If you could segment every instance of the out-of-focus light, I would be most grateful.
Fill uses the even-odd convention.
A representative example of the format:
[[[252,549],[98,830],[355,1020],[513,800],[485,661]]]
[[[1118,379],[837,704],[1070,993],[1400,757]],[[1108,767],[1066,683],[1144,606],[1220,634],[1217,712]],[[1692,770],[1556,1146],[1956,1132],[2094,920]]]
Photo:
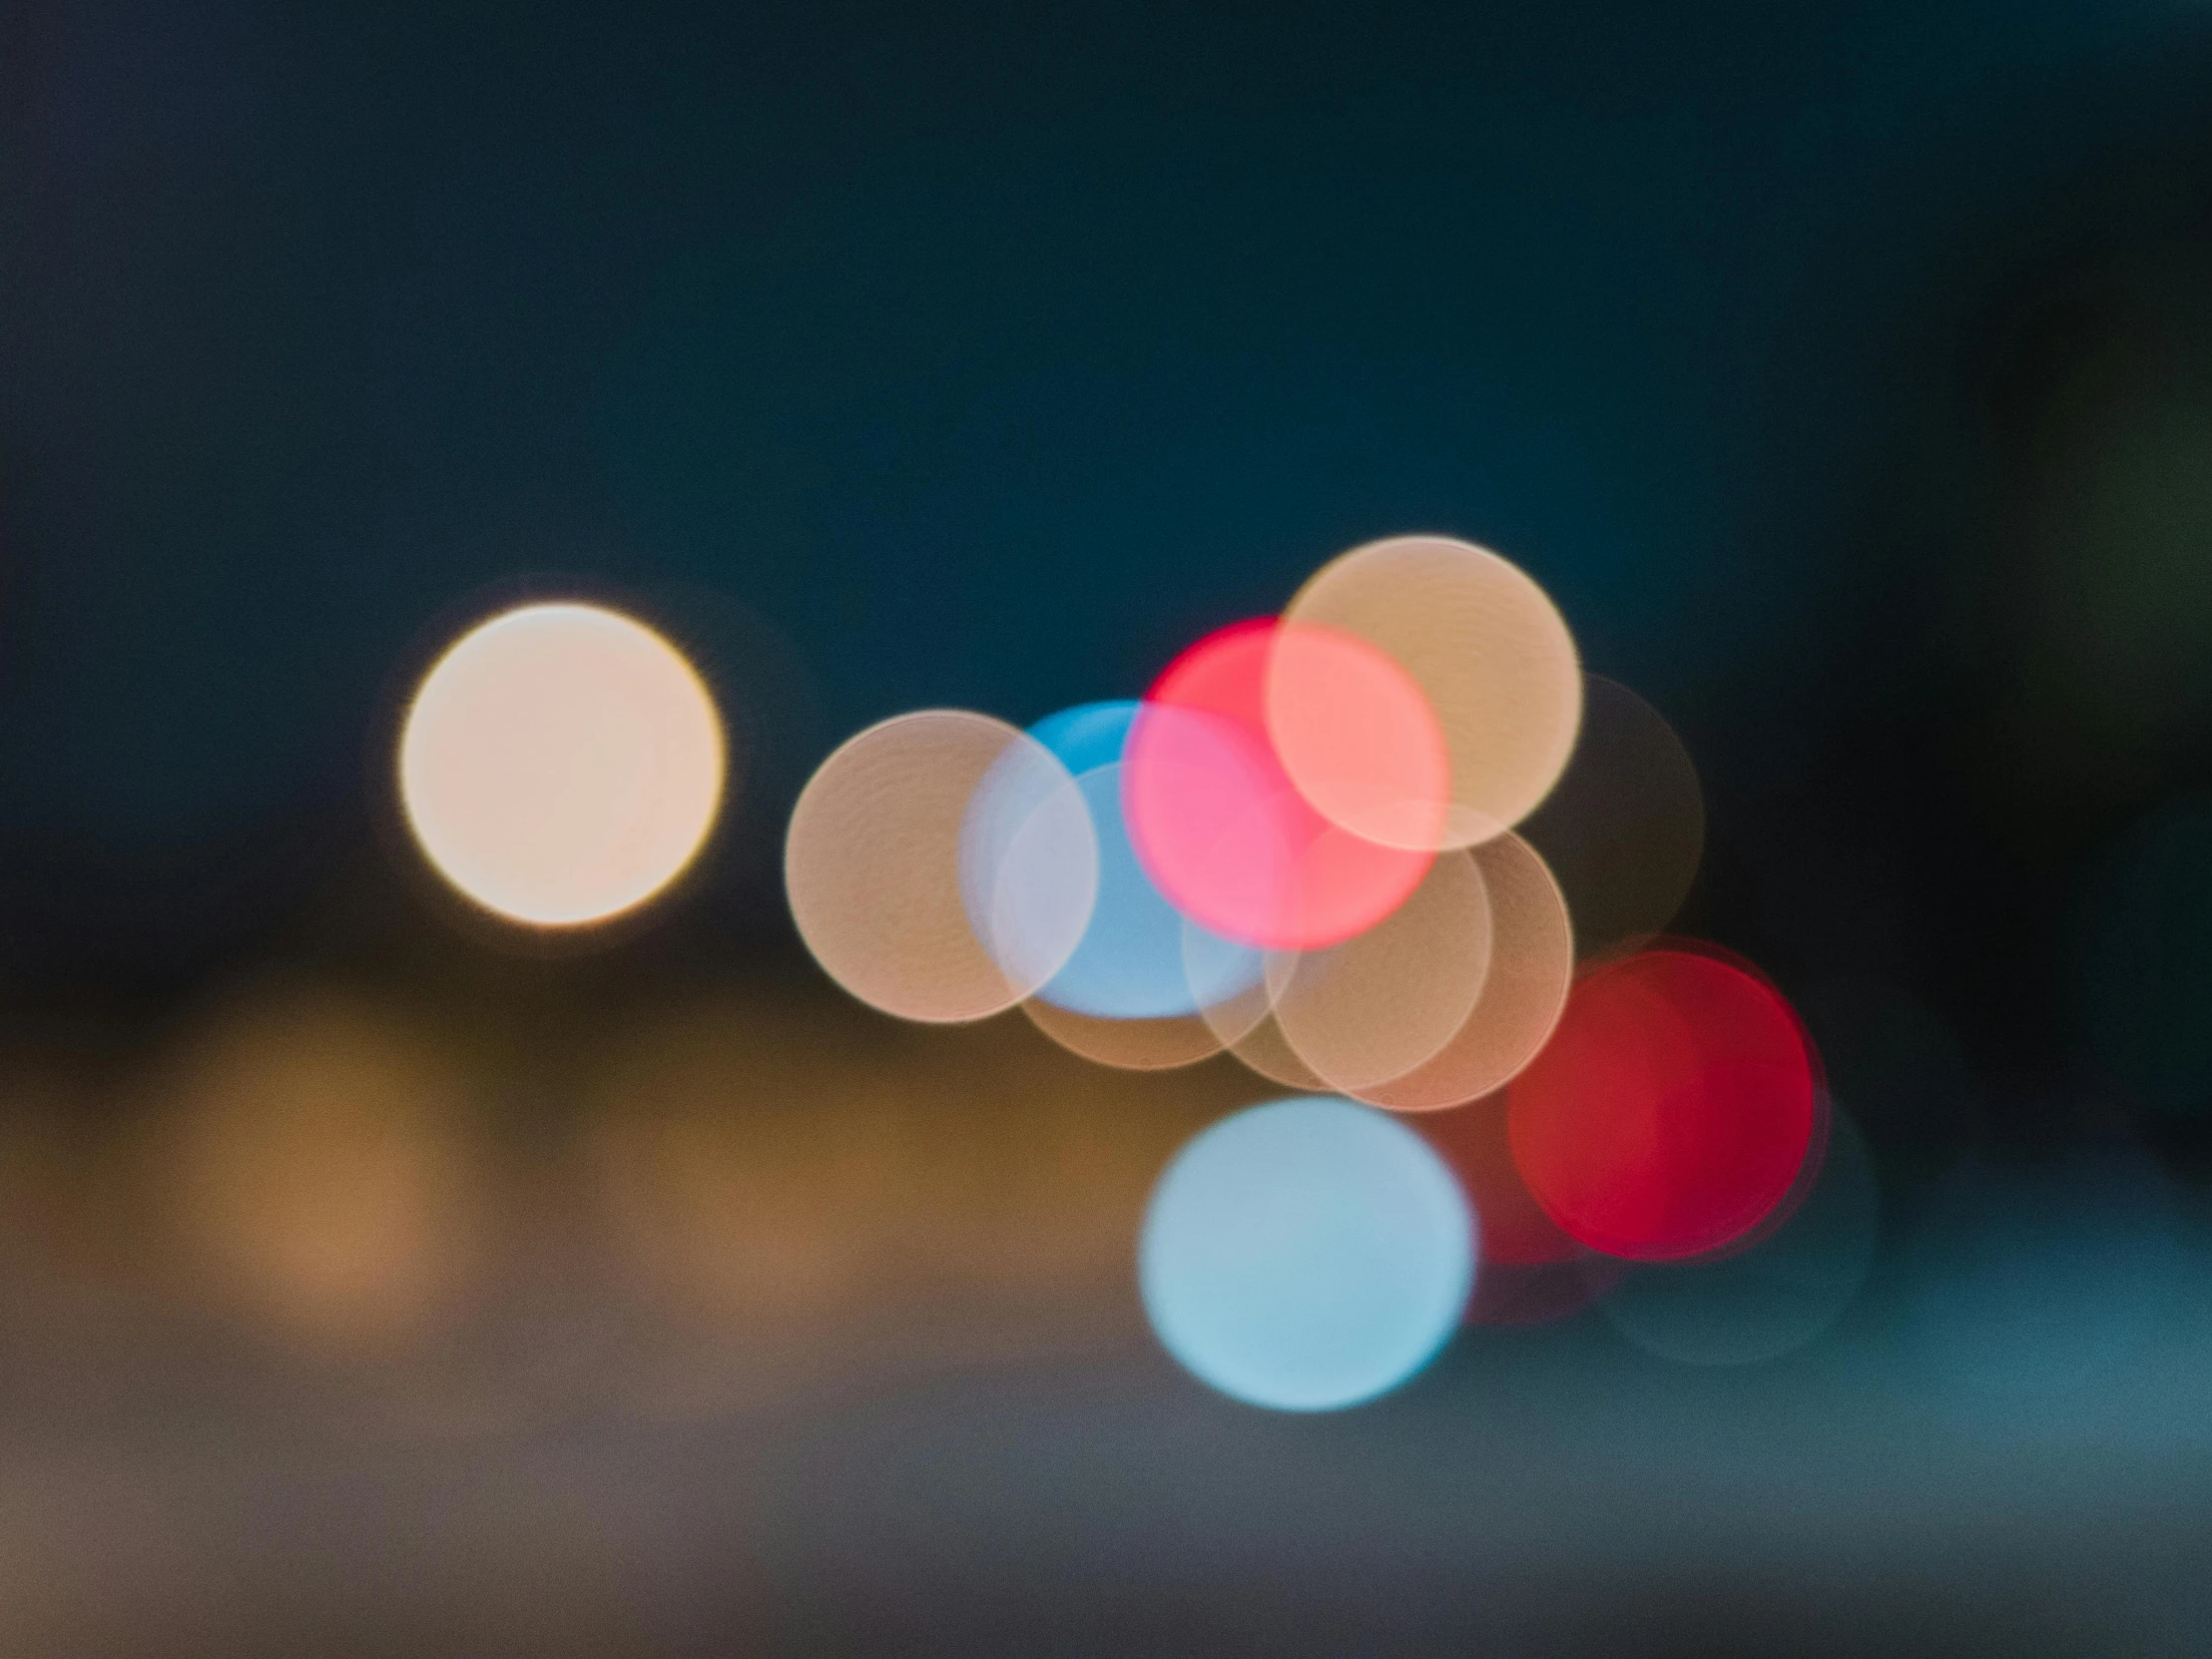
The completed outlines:
[[[1389,1082],[1429,1060],[1463,1028],[1477,1003],[1491,959],[1491,909],[1480,871],[1466,851],[1455,850],[1437,856],[1421,883],[1396,910],[1363,934],[1328,949],[1283,958],[1273,1012],[1283,1037],[1302,1061],[1335,1091],[1352,1093]]]
[[[1232,1055],[1274,1084],[1324,1095],[1330,1092],[1330,1081],[1299,1058],[1299,1053],[1283,1036],[1283,1027],[1274,1022],[1274,1008],[1267,1003],[1271,987],[1265,985],[1257,997],[1218,1008],[1208,1008],[1208,1018]]]
[[[1304,800],[1332,824],[1382,845],[1428,850],[1439,844],[1449,804],[1449,763],[1434,712],[1418,686],[1386,653],[1353,635],[1326,626],[1309,623],[1276,627],[1264,687],[1264,722],[1277,758]]]
[[[1561,1016],[1573,971],[1574,947],[1567,908],[1542,858],[1516,834],[1507,830],[1469,849],[1488,895],[1491,923],[1489,962],[1478,999],[1459,1029],[1435,1055],[1407,1073],[1376,1084],[1348,1090],[1359,1098],[1396,1111],[1424,1111],[1455,1106],[1500,1089],[1539,1053]]]
[[[1256,996],[1265,999],[1263,951],[1213,935],[1183,918],[1146,875],[1128,835],[1122,802],[1122,751],[1139,706],[1133,700],[1084,705],[1055,714],[1031,727],[1030,734],[1073,772],[1096,837],[1099,854],[1098,894],[1082,938],[1066,963],[1022,1006],[1032,1023],[1061,1046],[1096,1062],[1121,1069],[1154,1070],[1190,1065],[1222,1051],[1230,1036],[1264,1013],[1264,1000],[1246,1019],[1231,1005]]]
[[[1221,1053],[1229,1045],[1210,1023],[1199,1015],[1134,1019],[1103,1018],[1069,1011],[1039,997],[1030,997],[1020,1005],[1025,1016],[1047,1037],[1076,1056],[1116,1069],[1138,1071],[1168,1070],[1192,1065]]]
[[[1284,1087],[1306,1091],[1329,1092],[1330,1085],[1292,1048],[1271,1011],[1263,1006],[1260,1017],[1226,1043],[1231,1053],[1251,1071]]]
[[[1312,950],[1340,942],[1373,926],[1405,899],[1429,868],[1429,852],[1384,845],[1333,824],[1312,807],[1285,772],[1269,732],[1265,702],[1280,625],[1262,620],[1238,625],[1209,636],[1177,659],[1153,686],[1130,734],[1124,758],[1124,805],[1131,838],[1146,873],[1183,916],[1229,939],[1277,950]],[[1391,718],[1386,708],[1367,711],[1381,720]]]
[[[1065,1060],[1005,1019],[918,1036],[778,975],[642,1001],[577,1072],[574,1158],[563,1193],[603,1227],[604,1265],[647,1317],[625,1331],[619,1390],[655,1410],[725,1410],[732,1391],[785,1386],[830,1369],[935,1367],[962,1355],[1115,1350],[1145,1330],[1129,1286],[1132,1243],[1160,1168],[1200,1122],[1188,1097]]]
[[[1139,1244],[1140,1287],[1153,1328],[1171,1355],[1201,1380],[1239,1400],[1280,1409],[1323,1410],[1358,1404],[1403,1382],[1435,1354],[1459,1322],[1474,1270],[1472,1222],[1458,1184],[1425,1141],[1384,1115],[1340,1099],[1297,1099],[1246,1110],[1212,1126],[1182,1149],[1155,1188]]]
[[[315,1349],[345,1353],[382,1351],[418,1338],[447,1310],[478,1262],[483,1226],[476,1160],[466,1136],[469,1102],[460,1077],[435,1043],[371,999],[335,989],[302,989],[254,995],[226,1009],[188,1039],[160,1074],[150,1160],[184,1262],[202,1272],[216,1295],[282,1337]]]
[[[823,968],[852,995],[888,1013],[920,1021],[955,1022],[988,1017],[1034,993],[1066,962],[1087,926],[1097,886],[1097,846],[1086,808],[1065,768],[1041,745],[1003,722],[965,711],[926,711],[892,719],[855,735],[825,761],[796,804],[785,848],[787,892],[801,935]]]
[[[2212,798],[2192,796],[2163,808],[2132,828],[2105,855],[2085,887],[2076,930],[2073,1002],[2082,1056],[2099,1080],[2120,1086],[2134,1102],[2166,1114],[2197,1114],[2212,1108]]]
[[[1445,1111],[1421,1115],[1412,1125],[1439,1153],[1461,1185],[1480,1224],[1480,1257],[1485,1269],[1502,1264],[1525,1266],[1574,1260],[1585,1254],[1584,1246],[1561,1230],[1528,1190],[1513,1161],[1508,1142],[1506,1097],[1501,1093]]]
[[[1686,1364],[1716,1366],[1752,1364],[1777,1358],[1809,1343],[1836,1320],[1864,1282],[1878,1242],[1881,1204],[1873,1163],[1862,1138],[1847,1113],[1832,1111],[1827,1152],[1806,1201],[1769,1237],[1747,1250],[1708,1262],[1657,1265],[1634,1271],[1600,1304],[1607,1320],[1628,1340],[1656,1356]]]
[[[504,918],[542,927],[576,926],[606,919],[642,904],[680,875],[702,846],[719,811],[726,774],[725,737],[713,701],[694,669],[666,639],[630,617],[591,604],[549,603],[524,606],[483,623],[456,642],[428,672],[407,711],[398,751],[399,793],[407,824],[433,868],[469,899]]]
[[[1619,1276],[1621,1264],[1594,1254],[1560,1230],[1528,1191],[1512,1161],[1507,1136],[1507,1101],[1501,1093],[1444,1111],[1423,1114],[1411,1124],[1437,1151],[1460,1183],[1476,1219],[1480,1270],[1465,1317],[1469,1324],[1524,1326],[1564,1319],[1595,1301]]]
[[[1632,691],[1602,676],[1587,675],[1584,682],[1583,715],[1573,756],[1555,788],[1521,826],[1521,834],[1542,853],[1566,897],[1580,955],[1632,948],[1665,930],[1687,897],[1702,857],[1705,830],[1703,793],[1691,757],[1663,716]]]
[[[1530,1190],[1564,1231],[1595,1250],[1634,1260],[1669,1260],[1699,1255],[1738,1241],[1774,1216],[1797,1188],[1821,1120],[1816,1062],[1800,1022],[1781,995],[1751,971],[1702,952],[1670,946],[1605,964],[1581,977],[1548,1044],[1509,1086],[1509,1134],[1514,1160]]]
[[[1041,987],[1061,973],[1093,921],[1099,881],[1099,838],[1081,791],[1062,764],[1033,741],[1025,739],[1004,749],[977,783],[961,824],[958,864],[962,898],[971,926],[1012,984]]]
[[[1472,845],[1518,824],[1552,788],[1574,745],[1582,692],[1580,668],[1571,634],[1548,596],[1519,568],[1488,550],[1442,536],[1403,536],[1367,544],[1333,560],[1306,583],[1283,614],[1287,625],[1312,624],[1343,631],[1377,646],[1405,670],[1435,713],[1448,755],[1450,802],[1433,846]]]
[[[1089,703],[1058,711],[1029,727],[1029,736],[1052,752],[1073,775],[1079,776],[1100,767],[1117,764],[1123,761],[1127,738],[1140,704],[1133,700],[1122,699]]]
[[[1186,922],[1146,876],[1131,845],[1122,818],[1123,766],[1111,764],[1085,771],[1076,782],[1095,829],[1099,852],[1098,896],[1082,939],[1065,964],[1039,989],[1038,996],[1065,1009],[1104,1018],[1147,1019],[1193,1015],[1202,1007],[1240,994],[1261,980],[1265,956],[1257,948],[1214,936],[1188,939]]]
[[[1411,1125],[1438,1151],[1460,1184],[1477,1219],[1479,1275],[1464,1319],[1474,1325],[1525,1326],[1565,1319],[1597,1300],[1619,1277],[1625,1265],[1594,1253],[1563,1232],[1528,1191],[1513,1163],[1507,1139],[1507,1098],[1501,1093],[1447,1110],[1420,1115]]]

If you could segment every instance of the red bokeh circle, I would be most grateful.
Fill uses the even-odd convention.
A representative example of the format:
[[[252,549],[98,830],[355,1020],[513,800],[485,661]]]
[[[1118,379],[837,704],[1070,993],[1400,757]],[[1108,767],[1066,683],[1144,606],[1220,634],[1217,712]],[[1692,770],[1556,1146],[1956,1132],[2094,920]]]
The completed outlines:
[[[1508,1088],[1507,1134],[1514,1165],[1544,1211],[1568,1235],[1595,1250],[1632,1260],[1679,1260],[1725,1248],[1758,1228],[1796,1194],[1820,1125],[1821,1088],[1816,1058],[1799,1020],[1784,997],[1754,971],[1705,948],[1670,945],[1599,964],[1576,982],[1553,1038]]]
[[[1269,722],[1270,686],[1282,624],[1266,618],[1221,629],[1187,650],[1161,676],[1138,711],[1124,752],[1123,807],[1132,844],[1148,876],[1184,916],[1228,938],[1272,950],[1315,950],[1353,938],[1392,912],[1421,881],[1434,856],[1425,846],[1384,845],[1330,821],[1296,787],[1278,755]],[[1374,690],[1373,702],[1349,718],[1339,709],[1341,730],[1416,723],[1375,747],[1378,754],[1422,758],[1432,742],[1437,761],[1433,779],[1418,769],[1392,819],[1392,840],[1421,838],[1410,820],[1429,810],[1441,821],[1446,780],[1431,712],[1408,680],[1410,702],[1388,678],[1364,661],[1336,683]],[[1300,640],[1300,663],[1329,661],[1338,648],[1325,631],[1305,629]],[[1371,651],[1345,635],[1343,651]],[[1312,740],[1325,750],[1337,740],[1325,733]],[[1286,702],[1278,685],[1275,701],[1279,721]]]

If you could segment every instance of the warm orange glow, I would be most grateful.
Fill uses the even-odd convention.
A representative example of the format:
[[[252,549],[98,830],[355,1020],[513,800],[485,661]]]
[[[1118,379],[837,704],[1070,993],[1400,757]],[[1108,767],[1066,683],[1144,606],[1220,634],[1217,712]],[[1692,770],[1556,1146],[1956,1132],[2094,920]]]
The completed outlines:
[[[633,619],[593,605],[559,603],[528,605],[483,623],[452,646],[426,676],[407,714],[398,759],[401,800],[408,825],[433,867],[462,894],[501,917],[546,928],[601,921],[643,903],[678,877],[702,846],[719,811],[726,771],[724,732],[712,700],[691,664],[661,636]]]
[[[334,1354],[397,1349],[426,1335],[451,1308],[476,1268],[484,1231],[478,1159],[467,1127],[471,1105],[464,1078],[441,1046],[392,1009],[356,992],[303,986],[246,997],[194,1032],[160,1072],[148,1163],[158,1185],[157,1213],[170,1225],[179,1262],[217,1296],[284,1338]]]

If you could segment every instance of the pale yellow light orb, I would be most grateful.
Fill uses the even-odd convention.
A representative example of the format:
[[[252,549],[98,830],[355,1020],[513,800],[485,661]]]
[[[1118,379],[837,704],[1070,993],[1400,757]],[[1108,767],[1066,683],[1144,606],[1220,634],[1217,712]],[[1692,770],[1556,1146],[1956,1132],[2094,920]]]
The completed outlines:
[[[581,603],[542,603],[511,610],[476,627],[450,647],[426,675],[407,712],[398,750],[399,792],[407,824],[432,866],[468,899],[505,918],[542,927],[573,927],[609,918],[645,902],[682,872],[704,843],[718,814],[726,775],[725,734],[711,696],[692,665],[661,635],[626,615]]]

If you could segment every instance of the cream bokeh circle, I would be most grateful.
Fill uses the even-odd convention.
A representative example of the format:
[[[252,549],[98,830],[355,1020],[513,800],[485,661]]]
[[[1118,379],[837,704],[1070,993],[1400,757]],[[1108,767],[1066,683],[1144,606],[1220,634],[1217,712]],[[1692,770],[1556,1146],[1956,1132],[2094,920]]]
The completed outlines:
[[[1562,617],[1542,588],[1515,564],[1484,548],[1448,537],[1415,534],[1372,542],[1343,554],[1311,577],[1283,613],[1286,623],[1326,625],[1361,638],[1393,658],[1427,697],[1443,734],[1450,770],[1450,797],[1436,848],[1473,845],[1513,827],[1542,800],[1567,764],[1579,725],[1583,682],[1575,645]]]
[[[1095,1016],[1064,1009],[1038,996],[1021,1002],[1022,1011],[1045,1036],[1077,1056],[1114,1069],[1138,1071],[1168,1070],[1195,1064],[1222,1052],[1227,1044],[1199,1014],[1124,1019]]]
[[[802,939],[823,969],[849,993],[881,1011],[920,1022],[955,1023],[987,1018],[1032,996],[1072,955],[1088,923],[1097,888],[1097,845],[1087,807],[1065,767],[1025,733],[991,717],[961,710],[929,710],[892,718],[849,738],[821,765],[796,804],[786,840],[786,892]]]
[[[1437,857],[1419,886],[1395,911],[1365,933],[1321,951],[1271,955],[1272,1023],[1297,1059],[1333,1091],[1355,1094],[1404,1076],[1437,1055],[1464,1027],[1480,995],[1492,958],[1492,913],[1481,870],[1470,852],[1457,849]]]
[[[1349,1091],[1370,1104],[1411,1113],[1457,1106],[1503,1087],[1540,1052],[1562,1015],[1573,973],[1575,953],[1568,909],[1557,884],[1540,855],[1517,834],[1507,831],[1471,849],[1490,907],[1491,936],[1487,968],[1478,997],[1458,1032],[1425,1062],[1393,1078]]]
[[[596,605],[563,602],[526,605],[483,622],[452,645],[427,673],[407,710],[397,755],[400,799],[409,830],[436,872],[471,901],[506,919],[540,927],[570,927],[603,920],[639,906],[675,879],[699,852],[718,815],[727,771],[725,736],[712,697],[691,664],[663,636],[632,618]]]

